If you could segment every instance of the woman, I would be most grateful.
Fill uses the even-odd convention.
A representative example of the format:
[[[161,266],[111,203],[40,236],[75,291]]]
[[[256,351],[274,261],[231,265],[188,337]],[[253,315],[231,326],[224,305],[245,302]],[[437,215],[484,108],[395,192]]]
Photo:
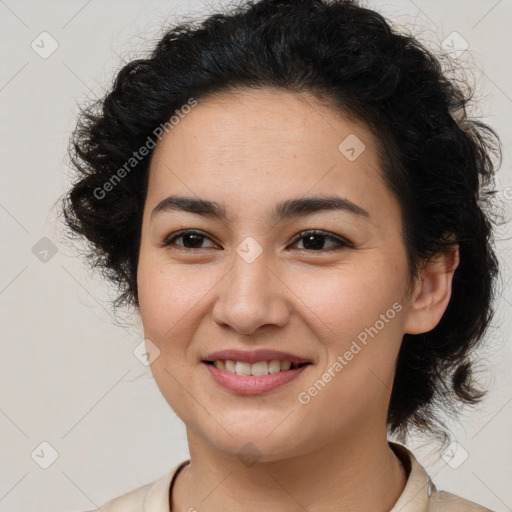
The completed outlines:
[[[116,305],[133,304],[141,315],[147,359],[162,395],[185,424],[191,457],[158,480],[111,500],[100,509],[151,512],[275,510],[404,512],[489,510],[452,494],[439,491],[407,447],[387,439],[392,434],[401,442],[411,430],[427,431],[441,441],[445,432],[440,413],[454,413],[462,403],[475,404],[483,395],[472,380],[470,357],[491,320],[497,260],[492,248],[492,223],[486,194],[494,180],[493,152],[499,154],[499,140],[491,128],[466,116],[464,90],[444,76],[437,60],[412,37],[394,32],[379,14],[345,0],[260,0],[205,19],[201,25],[183,24],[166,33],[149,58],[130,62],[119,73],[110,94],[83,115],[73,140],[73,161],[80,175],[63,205],[68,228],[86,237],[92,245],[91,261],[121,288]]]

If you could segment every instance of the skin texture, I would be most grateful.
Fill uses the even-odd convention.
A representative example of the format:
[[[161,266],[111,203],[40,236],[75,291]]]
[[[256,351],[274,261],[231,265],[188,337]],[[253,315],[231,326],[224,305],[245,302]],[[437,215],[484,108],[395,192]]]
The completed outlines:
[[[202,512],[243,510],[318,511],[345,510],[389,512],[407,483],[404,469],[386,442],[386,418],[396,359],[403,334],[426,332],[437,325],[449,301],[453,273],[458,263],[458,249],[442,255],[424,267],[413,291],[407,295],[408,272],[399,204],[382,179],[374,138],[364,125],[350,120],[309,96],[273,90],[256,90],[217,95],[199,103],[159,142],[152,157],[143,223],[138,274],[140,312],[145,336],[161,350],[151,367],[155,380],[167,402],[186,425],[192,463],[177,477],[172,498],[172,511],[187,511],[191,506]],[[297,379],[263,396],[241,396],[216,385],[201,361],[211,351],[230,348],[249,350],[268,348],[290,352],[314,362]],[[275,203],[292,198],[330,195],[343,196],[369,212],[369,218],[342,211],[325,211],[275,222],[268,217]],[[374,325],[397,302],[402,308],[307,405],[296,398],[323,375],[365,329]],[[182,211],[161,212],[151,220],[152,209],[170,194],[213,200],[225,206],[228,216],[225,221]],[[318,251],[297,235],[313,228],[349,240],[354,247],[339,247],[330,238],[317,239]],[[182,229],[202,230],[204,237],[191,248],[184,247],[183,237],[170,246],[162,247],[162,241]],[[349,135],[354,133],[366,148],[355,161],[348,160],[337,147]],[[250,264],[235,251],[248,236],[254,238],[262,248],[262,254]],[[256,465],[245,465],[238,454],[248,442],[255,446],[260,456]]]

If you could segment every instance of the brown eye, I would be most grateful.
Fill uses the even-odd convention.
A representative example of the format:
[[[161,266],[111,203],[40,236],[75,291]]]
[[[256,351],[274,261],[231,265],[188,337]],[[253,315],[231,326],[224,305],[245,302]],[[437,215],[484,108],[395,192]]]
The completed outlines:
[[[207,247],[200,247],[204,240],[208,240],[209,238],[201,232],[193,230],[186,230],[176,233],[165,239],[161,244],[166,247],[174,245],[180,248],[187,249],[203,249]],[[175,241],[181,239],[182,239],[182,243],[176,244]]]
[[[310,252],[323,252],[354,247],[350,242],[327,232],[315,230],[303,232],[296,238],[292,245],[302,241],[303,247],[298,247],[299,250],[304,250]],[[183,230],[168,237],[162,242],[162,246],[166,247],[173,246],[177,248],[184,249],[196,250],[208,248],[201,245],[207,240],[211,239],[201,232],[194,230]],[[325,247],[326,242],[331,246]],[[181,240],[180,244],[175,242]]]
[[[315,252],[337,250],[352,247],[354,246],[347,241],[323,231],[314,230],[316,231],[309,231],[301,233],[294,243],[295,244],[298,242],[303,241],[303,247],[299,247],[299,250],[306,250]],[[325,248],[324,246],[326,239],[334,243],[331,247]]]

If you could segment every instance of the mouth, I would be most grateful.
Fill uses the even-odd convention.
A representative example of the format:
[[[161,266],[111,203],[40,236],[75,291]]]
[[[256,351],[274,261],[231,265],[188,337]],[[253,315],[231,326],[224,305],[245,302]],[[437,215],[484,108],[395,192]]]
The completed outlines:
[[[225,389],[238,395],[261,395],[280,388],[296,379],[306,371],[308,367],[312,366],[311,362],[294,363],[288,360],[278,360],[260,361],[252,364],[247,362],[230,360],[203,360],[202,365],[208,372],[213,381]]]
[[[298,369],[311,364],[310,362],[297,363],[289,360],[279,360],[277,359],[265,361],[260,361],[252,364],[244,361],[238,361],[227,359],[226,360],[219,359],[211,361],[205,360],[201,361],[206,364],[213,366],[218,369],[232,374],[236,374],[242,376],[263,376]]]

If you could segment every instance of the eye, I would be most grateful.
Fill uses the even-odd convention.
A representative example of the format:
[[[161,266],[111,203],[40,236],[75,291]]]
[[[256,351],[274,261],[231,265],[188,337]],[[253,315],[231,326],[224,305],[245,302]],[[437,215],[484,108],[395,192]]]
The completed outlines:
[[[317,252],[336,250],[353,247],[353,244],[339,237],[320,230],[311,230],[300,233],[292,244],[293,245],[304,240],[303,247],[298,250],[303,250]],[[183,249],[203,249],[208,247],[201,247],[203,240],[210,240],[210,238],[201,232],[196,230],[183,230],[172,235],[163,240],[162,245],[165,247],[173,245]],[[330,247],[324,248],[325,240],[329,240],[335,243]],[[178,239],[182,239],[182,244],[175,244]]]
[[[316,252],[338,250],[353,247],[353,244],[337,236],[332,235],[327,232],[316,230],[301,232],[292,244],[296,244],[297,242],[304,241],[302,249],[299,246],[299,250],[304,250]],[[334,246],[327,248],[323,248],[326,239],[334,242]]]
[[[176,245],[181,248],[186,249],[202,249],[205,247],[200,247],[201,243],[203,239],[209,239],[206,235],[198,231],[194,230],[183,230],[168,237],[162,242],[162,246],[167,247],[167,246]],[[183,239],[183,244],[175,244],[174,242],[179,239]]]

